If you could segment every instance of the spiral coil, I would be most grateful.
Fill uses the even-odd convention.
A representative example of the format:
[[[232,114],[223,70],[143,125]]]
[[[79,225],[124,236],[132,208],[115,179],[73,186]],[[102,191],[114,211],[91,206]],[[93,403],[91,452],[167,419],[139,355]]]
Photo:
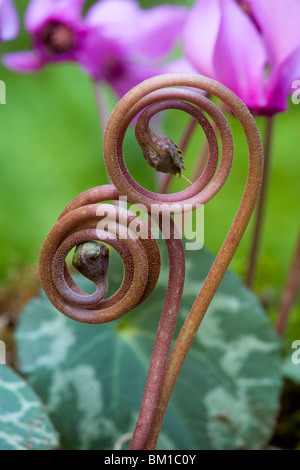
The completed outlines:
[[[160,269],[160,257],[158,245],[147,226],[141,220],[124,209],[102,203],[117,200],[120,195],[125,196],[131,204],[142,204],[150,214],[181,213],[186,209],[190,210],[211,200],[223,187],[231,170],[234,153],[233,136],[229,125],[222,111],[204,95],[203,91],[220,99],[240,121],[247,140],[249,151],[249,167],[247,183],[238,212],[212,268],[209,273],[175,345],[167,367],[169,352],[182,296],[185,274],[185,258],[182,242],[177,235],[173,220],[170,215],[171,233],[166,241],[170,267],[168,288],[150,365],[142,406],[130,449],[154,449],[156,440],[168,401],[184,359],[198,328],[240,242],[255,207],[261,184],[263,168],[263,153],[259,133],[253,117],[242,101],[230,90],[216,81],[195,74],[168,74],[149,79],[137,86],[123,97],[114,110],[107,125],[104,138],[104,157],[107,170],[113,184],[91,189],[80,195],[69,204],[45,240],[40,257],[40,276],[45,293],[56,308],[72,319],[87,323],[104,323],[117,319],[141,303],[151,294],[158,280]],[[207,164],[201,176],[188,188],[173,194],[160,194],[149,191],[139,185],[131,176],[124,161],[123,146],[126,131],[137,115],[136,136],[141,145],[150,134],[149,125],[152,116],[167,109],[183,110],[198,122],[205,134],[210,149]],[[108,299],[104,298],[106,290],[102,285],[98,285],[95,293],[89,296],[76,285],[68,271],[65,260],[67,255],[74,246],[94,240],[100,240],[107,243],[119,253],[124,263],[124,280],[118,291]],[[137,239],[130,231],[130,223],[138,220],[143,235]],[[107,231],[99,228],[99,224],[103,218],[103,210],[114,228]],[[154,422],[157,429],[148,440]],[[221,153],[219,147],[216,132],[220,135]],[[164,374],[172,379],[164,381]],[[213,120],[213,126],[204,113]],[[125,213],[127,222],[121,222]]]
[[[117,199],[118,193],[112,184],[87,191],[74,200],[65,210],[60,217],[57,223],[50,232],[42,248],[40,260],[40,271],[43,287],[50,300],[57,309],[72,319],[86,323],[104,323],[118,319],[147,298],[153,290],[157,282],[160,271],[160,254],[157,242],[153,239],[149,230],[143,222],[139,221],[141,233],[145,235],[137,240],[131,232],[129,227],[135,217],[129,211],[107,204],[101,205],[101,215],[99,215],[99,202]],[[124,266],[124,278],[121,287],[113,296],[104,300],[100,289],[96,290],[95,294],[88,296],[77,286],[70,275],[66,266],[65,259],[70,250],[79,244],[99,239],[115,249],[122,259]],[[107,220],[117,224],[107,223],[108,228],[113,227],[113,231],[106,231],[99,229],[99,224],[105,213]]]

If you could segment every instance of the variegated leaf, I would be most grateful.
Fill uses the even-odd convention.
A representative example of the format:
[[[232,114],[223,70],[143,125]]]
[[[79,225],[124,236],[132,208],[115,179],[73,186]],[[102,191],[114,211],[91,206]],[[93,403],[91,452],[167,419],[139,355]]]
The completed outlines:
[[[97,326],[80,324],[68,319],[54,309],[44,297],[35,299],[25,309],[18,328],[17,339],[21,369],[46,404],[50,416],[61,434],[63,445],[71,449],[99,449],[112,448],[120,436],[133,430],[141,400],[151,353],[166,289],[168,274],[168,263],[164,252],[160,279],[153,295],[143,304],[117,322]],[[252,293],[242,285],[241,281],[231,273],[227,273],[212,303],[186,360],[169,407],[158,447],[164,449],[261,449],[271,436],[278,410],[281,381],[279,342],[270,325],[265,313]],[[187,252],[187,277],[177,330],[185,319],[214,258],[205,249],[198,252]],[[112,257],[109,273],[110,290],[114,291],[121,283],[122,269],[118,256]]]
[[[58,436],[52,425],[40,400],[36,394],[26,382],[17,375],[8,367],[4,365],[0,365],[0,450],[51,450],[58,447]]]

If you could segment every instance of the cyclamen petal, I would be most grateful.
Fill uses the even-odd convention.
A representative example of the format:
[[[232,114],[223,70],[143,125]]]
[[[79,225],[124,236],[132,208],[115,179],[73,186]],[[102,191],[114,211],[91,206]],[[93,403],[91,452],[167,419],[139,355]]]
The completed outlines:
[[[186,20],[187,12],[185,8],[167,5],[146,10],[141,9],[137,1],[133,0],[101,0],[91,7],[86,16],[85,23],[92,27],[92,32],[87,36],[84,48],[77,59],[93,78],[98,81],[105,80],[113,87],[119,96],[141,81],[152,76],[163,73],[164,68],[156,61],[172,49]]]
[[[213,59],[215,47],[221,22],[221,10],[219,7],[219,0],[203,0],[196,3],[191,12],[187,21],[183,34],[183,41],[185,56],[199,72],[212,78],[215,76]]]
[[[48,20],[51,18],[60,19],[64,21],[67,19],[71,21],[77,21],[81,18],[82,8],[86,0],[32,0],[27,9],[25,17],[25,27],[31,34],[35,34],[43,25]]]
[[[214,64],[214,69],[219,81],[232,88],[243,101],[245,101],[250,108],[264,105],[264,91],[261,86],[264,81],[264,71],[267,58],[263,41],[256,28],[249,18],[235,2],[231,0],[222,0],[221,5],[221,21],[213,58]]]
[[[91,7],[87,13],[85,20],[86,25],[98,28],[99,32],[104,38],[122,42],[124,44],[133,44],[135,37],[135,31],[138,26],[140,21],[141,11],[138,4],[135,0],[100,0]]]
[[[145,80],[152,77],[163,73],[163,70],[159,68],[159,67],[149,63],[138,63],[130,62],[125,69],[123,76],[119,77],[112,78],[109,82],[119,97],[121,97],[124,95],[134,87]]]
[[[140,12],[140,8],[136,0],[100,0],[91,7],[87,13],[86,18],[87,23],[91,25],[104,27],[111,25],[115,28],[124,24],[128,23],[133,24],[137,18]]]
[[[33,52],[29,52],[25,51],[23,52],[19,52],[7,54],[3,57],[3,62],[5,66],[9,68],[18,72],[29,73],[37,71],[41,69],[44,65],[44,63],[39,55]]]
[[[197,72],[190,62],[185,59],[184,57],[180,57],[180,58],[173,60],[169,62],[163,66],[163,73],[197,73]]]
[[[32,72],[38,70],[47,64],[70,61],[75,61],[96,81],[107,81],[119,95],[145,79],[163,72],[163,68],[157,60],[171,51],[185,22],[187,10],[182,7],[165,5],[146,10],[142,9],[137,0],[100,0],[92,6],[84,17],[82,10],[85,0],[31,0],[26,13],[25,25],[30,34],[34,48],[33,52],[24,52],[8,55],[3,59],[8,68],[25,72]]]
[[[17,11],[14,4],[12,0],[0,0],[0,41],[8,41],[14,39],[18,35],[19,29],[19,20]]]
[[[285,111],[287,108],[287,96],[291,95],[294,91],[293,85],[296,80],[300,80],[300,45],[281,65],[274,69],[271,75],[268,90],[268,101],[273,105],[275,112],[281,111]]]
[[[238,95],[255,114],[266,115],[271,115],[286,109],[287,98],[291,92],[292,81],[299,78],[300,62],[300,53],[297,52],[300,47],[300,30],[299,26],[300,8],[300,0],[232,0],[198,0],[193,7],[183,36],[184,42],[184,49],[186,57],[199,73],[203,73],[224,83]]]
[[[266,45],[267,50],[272,64],[276,65],[283,62],[291,54],[297,49],[297,46],[300,42],[300,0],[248,0],[253,14],[261,29]]]
[[[187,19],[187,9],[183,7],[168,5],[163,5],[142,11],[139,27],[136,30],[136,48],[138,52],[152,59],[160,58],[168,54],[182,31]]]

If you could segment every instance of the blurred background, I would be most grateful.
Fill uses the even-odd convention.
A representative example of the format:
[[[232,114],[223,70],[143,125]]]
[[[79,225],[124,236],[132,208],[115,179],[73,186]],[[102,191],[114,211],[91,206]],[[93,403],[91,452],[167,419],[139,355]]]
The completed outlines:
[[[15,320],[30,297],[39,291],[37,265],[41,246],[46,236],[67,204],[83,190],[109,182],[103,160],[102,145],[102,133],[92,80],[76,64],[49,65],[38,73],[30,75],[14,73],[0,65],[0,79],[6,83],[6,105],[1,105],[0,170],[0,311],[10,318],[12,332]],[[296,243],[299,228],[300,202],[299,182],[300,178],[300,155],[298,138],[300,134],[300,106],[294,105],[290,99],[288,112],[276,115],[271,167],[262,237],[254,289],[273,324],[276,323],[280,298]],[[216,254],[221,246],[235,215],[242,196],[247,174],[248,159],[246,142],[241,127],[233,117],[227,116],[234,132],[236,153],[232,171],[222,191],[205,208],[205,245]],[[130,130],[126,138],[125,149],[126,162],[133,177],[141,184],[154,191],[157,176],[144,160],[134,137],[134,131]],[[178,144],[189,119],[178,111],[168,111],[163,118],[163,132]],[[253,219],[232,262],[232,271],[245,278],[254,219]],[[191,177],[204,141],[202,132],[197,128],[186,153],[185,160],[187,168],[186,176]],[[292,311],[283,346],[288,352],[294,339],[300,339],[300,296]],[[14,41],[0,45],[1,53],[30,49],[30,36],[22,29],[21,34]],[[108,86],[103,87],[110,112],[114,107],[118,99]],[[174,192],[183,189],[187,184],[175,177],[170,190]],[[295,408],[293,400],[298,402],[299,388],[292,388],[288,406]],[[143,8],[164,3],[156,0],[139,0]],[[22,17],[29,2],[21,0],[15,1]],[[169,3],[187,6],[194,4],[193,0],[175,1]],[[258,128],[264,133],[265,123],[264,118],[257,118]],[[12,336],[4,338],[7,344],[13,344]],[[16,359],[13,352],[9,360],[14,366]],[[299,426],[299,414],[295,419],[295,426]],[[85,8],[96,2],[88,1]]]
[[[46,235],[67,203],[83,190],[108,182],[102,155],[102,137],[91,79],[76,64],[50,65],[40,72],[32,75],[15,74],[0,65],[0,79],[6,82],[7,90],[7,105],[1,105],[0,174],[0,225],[0,247],[1,251],[0,280],[2,288],[8,285],[21,275],[28,273],[28,267],[36,267],[41,245]],[[300,164],[298,139],[300,127],[300,107],[290,103],[289,111],[275,116],[275,137],[272,147],[272,164],[266,211],[255,289],[273,320],[277,309],[279,299],[296,241],[299,222],[299,190]],[[231,175],[222,192],[205,209],[205,244],[217,253],[232,221],[242,195],[247,168],[247,155],[243,134],[235,119],[229,118],[235,132],[236,144],[235,162]],[[132,133],[127,138],[125,153],[128,166],[134,177],[149,189],[154,189],[154,174],[142,157]],[[169,112],[164,118],[165,132],[178,143],[188,119],[179,112]],[[232,264],[232,269],[241,275],[245,274],[252,224],[251,223]],[[199,129],[193,138],[186,155],[187,167],[192,169],[199,155],[203,137]],[[2,52],[30,49],[30,38],[24,30],[15,41],[1,45]],[[300,307],[299,300],[291,316],[290,335],[293,339],[295,327],[300,333]],[[117,99],[107,87],[109,105],[112,110]],[[162,3],[154,0],[141,1],[141,6],[148,7]],[[19,11],[23,14],[28,2],[16,1]],[[183,182],[174,181],[172,191],[183,189]],[[261,117],[256,121],[263,134],[264,123]],[[185,5],[194,3],[177,1],[173,3]],[[87,2],[87,7],[94,2]]]

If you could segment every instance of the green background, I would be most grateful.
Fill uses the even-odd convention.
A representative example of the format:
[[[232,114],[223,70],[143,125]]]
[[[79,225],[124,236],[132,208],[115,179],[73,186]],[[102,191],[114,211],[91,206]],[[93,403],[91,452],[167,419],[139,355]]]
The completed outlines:
[[[94,186],[108,182],[102,155],[102,138],[91,80],[74,64],[49,66],[39,73],[32,75],[16,74],[0,66],[0,79],[5,81],[7,88],[7,104],[0,106],[1,117],[0,160],[0,248],[1,255],[0,280],[3,284],[11,281],[24,266],[37,263],[41,245],[46,235],[67,203],[80,192]],[[274,321],[280,295],[293,251],[299,227],[299,192],[300,160],[298,143],[300,108],[291,104],[289,112],[276,116],[272,156],[271,173],[262,243],[255,289],[263,301]],[[228,230],[241,199],[247,171],[247,153],[245,140],[239,125],[234,118],[230,117],[236,140],[236,155],[232,172],[224,188],[205,209],[205,244],[215,252],[219,249]],[[153,189],[155,176],[142,157],[131,132],[125,145],[126,162],[134,177],[149,188]],[[178,112],[166,114],[165,123],[165,133],[178,142],[188,119]],[[245,272],[252,229],[252,223],[232,263],[232,268],[242,276]],[[187,176],[191,174],[200,151],[203,137],[198,129],[186,154]],[[29,49],[30,45],[29,39],[24,30],[17,40],[1,46],[2,51]],[[299,331],[300,317],[299,301],[293,312],[288,336],[295,339],[295,332]],[[162,2],[142,1],[143,6],[151,6]],[[264,128],[264,120],[260,117],[257,122],[262,132]],[[181,181],[174,184],[173,190],[183,189]],[[24,10],[24,2],[16,1],[20,10]],[[109,92],[110,108],[115,101]],[[174,3],[188,5],[187,1]]]

